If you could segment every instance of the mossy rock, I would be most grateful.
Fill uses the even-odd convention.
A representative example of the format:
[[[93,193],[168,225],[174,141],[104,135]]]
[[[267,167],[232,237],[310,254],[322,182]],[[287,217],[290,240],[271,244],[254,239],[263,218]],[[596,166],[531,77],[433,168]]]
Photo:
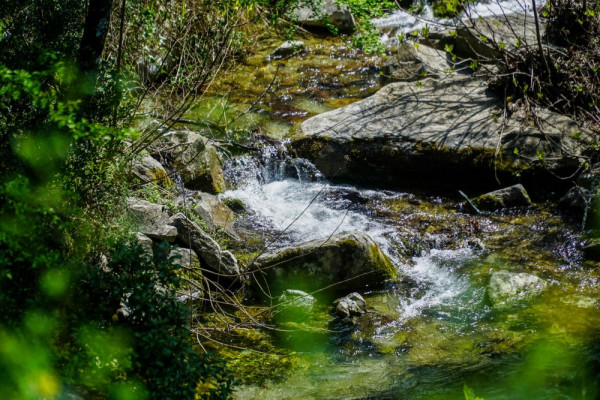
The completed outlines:
[[[292,287],[309,292],[325,288],[325,293],[333,295],[342,293],[346,294],[351,291],[361,291],[367,288],[380,288],[386,282],[399,280],[398,270],[370,237],[362,233],[342,233],[331,237],[327,240],[315,240],[293,247],[286,248],[274,253],[264,254],[257,260],[256,269],[262,273],[258,279],[262,277],[271,288],[282,290],[288,287]]]
[[[179,131],[177,132],[170,132],[161,138],[161,144],[163,144],[169,149],[167,153],[171,162],[170,166],[181,178],[186,188],[196,190],[200,190],[208,193],[215,194],[225,191],[226,186],[219,153],[217,149],[208,138],[204,137],[197,133],[189,131]]]

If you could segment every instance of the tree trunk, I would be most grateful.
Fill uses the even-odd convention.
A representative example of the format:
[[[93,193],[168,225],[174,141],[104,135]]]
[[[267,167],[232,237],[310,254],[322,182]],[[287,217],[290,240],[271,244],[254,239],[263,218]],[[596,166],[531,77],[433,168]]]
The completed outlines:
[[[110,24],[111,12],[113,0],[89,0],[83,35],[80,45],[78,57],[78,62],[80,70],[85,73],[97,71],[101,58]]]

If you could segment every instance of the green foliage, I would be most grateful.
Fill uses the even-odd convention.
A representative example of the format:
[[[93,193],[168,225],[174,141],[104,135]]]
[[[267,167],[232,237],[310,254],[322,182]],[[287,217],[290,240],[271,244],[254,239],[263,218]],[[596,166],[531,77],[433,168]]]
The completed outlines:
[[[0,398],[29,399],[66,397],[72,394],[103,398],[130,399],[169,399],[194,398],[198,382],[210,382],[210,387],[202,393],[202,398],[228,398],[233,380],[222,363],[194,351],[188,328],[188,311],[174,296],[180,283],[166,247],[159,248],[154,259],[143,258],[141,250],[114,224],[127,186],[120,168],[125,142],[136,137],[132,130],[111,126],[120,103],[125,75],[117,74],[109,61],[92,74],[80,74],[76,58],[87,2],[43,0],[32,4],[8,0],[0,5],[0,143],[0,346]]]
[[[357,32],[353,35],[352,39],[354,46],[363,50],[368,54],[378,53],[383,54],[386,50],[380,41],[379,32],[375,26],[369,20],[384,15],[385,13],[397,8],[396,2],[388,0],[379,1],[373,0],[339,0],[339,3],[347,5],[350,9],[357,21]]]
[[[599,1],[593,1],[580,3],[568,0],[547,3],[540,13],[545,17],[545,37],[540,39],[542,43],[528,43],[522,38],[515,38],[516,49],[510,51],[506,43],[485,39],[502,53],[503,65],[506,73],[494,84],[500,93],[508,94],[517,99],[523,98],[529,108],[538,107],[548,108],[563,114],[571,115],[595,131],[600,131],[600,125],[597,118],[600,93],[597,89],[600,82],[600,77],[597,73],[600,65],[599,51],[600,47],[600,19],[597,12],[600,7]],[[569,49],[567,53],[557,46]]]
[[[464,7],[465,0],[439,0],[432,3],[432,10],[435,17],[440,18],[450,18],[455,17],[463,11]]]
[[[479,397],[476,396],[472,388],[471,388],[465,384],[463,388],[463,392],[465,397],[465,400],[484,400],[483,398]]]

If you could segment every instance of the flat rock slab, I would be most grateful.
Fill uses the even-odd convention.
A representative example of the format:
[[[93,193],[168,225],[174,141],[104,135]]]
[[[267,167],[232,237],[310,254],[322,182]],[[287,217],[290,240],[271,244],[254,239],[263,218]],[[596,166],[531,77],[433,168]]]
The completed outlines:
[[[453,75],[443,79],[425,79],[419,84],[407,82],[391,83],[370,97],[344,107],[312,117],[295,129],[291,144],[298,156],[311,160],[327,178],[379,187],[401,187],[408,184],[450,189],[467,188],[496,188],[498,178],[503,185],[530,181],[529,189],[547,188],[549,182],[560,184],[560,180],[552,175],[569,176],[586,161],[581,157],[593,139],[591,133],[581,128],[571,119],[546,110],[536,111],[542,126],[537,127],[524,116],[515,115],[503,122],[501,101],[487,89],[486,83],[469,76]]]

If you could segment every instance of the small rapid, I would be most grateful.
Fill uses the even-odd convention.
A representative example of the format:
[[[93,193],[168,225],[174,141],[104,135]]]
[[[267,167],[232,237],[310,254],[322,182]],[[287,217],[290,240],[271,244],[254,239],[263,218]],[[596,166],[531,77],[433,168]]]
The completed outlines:
[[[598,273],[563,258],[561,249],[576,237],[561,220],[540,210],[515,210],[490,216],[463,214],[452,200],[417,196],[411,193],[370,190],[328,182],[309,161],[287,157],[284,147],[268,146],[259,157],[244,156],[230,160],[226,170],[232,189],[222,194],[223,198],[238,199],[244,204],[245,212],[238,222],[251,226],[250,232],[263,235],[269,251],[348,231],[359,231],[370,235],[410,282],[409,287],[399,285],[363,293],[370,310],[356,325],[348,326],[331,316],[331,306],[322,304],[314,321],[331,321],[326,324],[278,332],[281,342],[297,354],[308,367],[295,369],[286,379],[263,386],[245,384],[235,393],[239,399],[384,399],[440,399],[461,397],[464,384],[473,385],[487,399],[505,399],[507,393],[519,393],[515,398],[576,398],[569,395],[580,390],[579,377],[562,378],[576,369],[584,369],[597,352],[587,341],[597,333],[599,295],[596,285]],[[531,271],[553,283],[540,298],[506,308],[495,308],[485,299],[491,273],[498,270]],[[401,247],[411,236],[423,246],[408,258]],[[532,381],[516,379],[528,373],[543,377]],[[539,350],[553,356],[536,364]]]
[[[367,190],[345,185],[335,185],[325,180],[318,170],[307,160],[287,158],[281,155],[283,151],[274,147],[266,147],[259,159],[246,156],[231,161],[226,172],[235,188],[224,193],[223,197],[241,200],[245,205],[247,213],[246,219],[255,229],[270,232],[269,250],[290,246],[317,239],[325,239],[337,233],[353,231],[367,233],[403,273],[414,281],[420,289],[416,297],[404,297],[396,303],[400,317],[397,323],[419,316],[422,312],[432,307],[453,304],[455,299],[465,302],[464,295],[471,292],[469,283],[455,268],[476,257],[476,251],[467,246],[456,249],[435,249],[412,258],[409,264],[399,253],[399,231],[393,220],[376,215],[366,204],[376,204],[386,200],[401,199],[405,194],[396,192]]]

